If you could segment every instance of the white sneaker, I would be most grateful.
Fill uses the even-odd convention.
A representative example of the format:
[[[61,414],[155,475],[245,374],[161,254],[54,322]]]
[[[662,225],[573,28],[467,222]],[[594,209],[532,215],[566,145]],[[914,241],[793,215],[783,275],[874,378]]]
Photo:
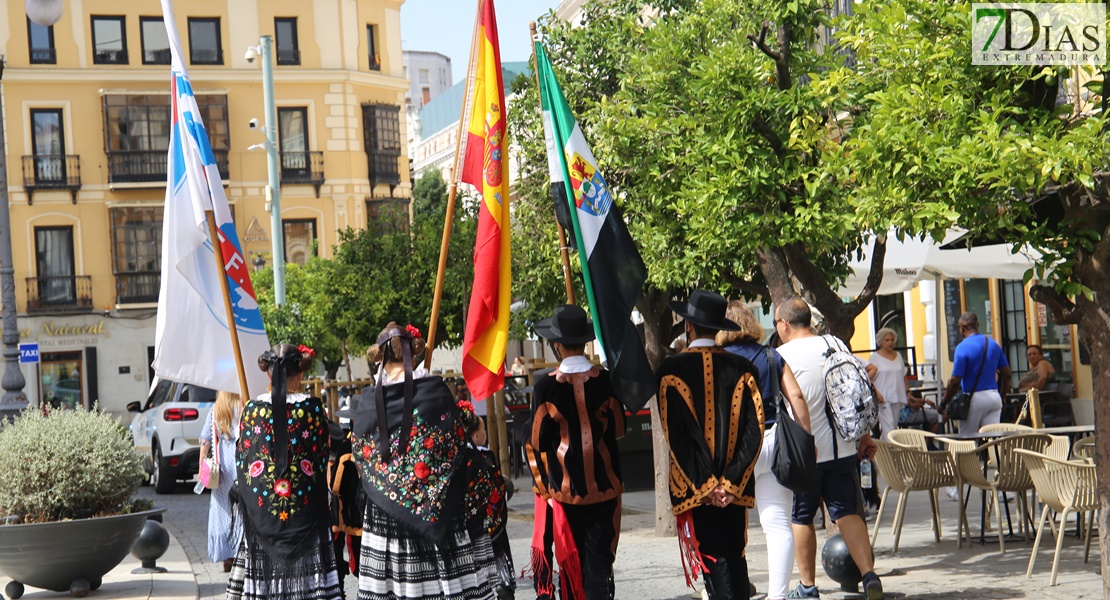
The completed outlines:
[[[950,500],[955,501],[959,501],[959,494],[955,486],[946,486],[944,489],[945,494]]]

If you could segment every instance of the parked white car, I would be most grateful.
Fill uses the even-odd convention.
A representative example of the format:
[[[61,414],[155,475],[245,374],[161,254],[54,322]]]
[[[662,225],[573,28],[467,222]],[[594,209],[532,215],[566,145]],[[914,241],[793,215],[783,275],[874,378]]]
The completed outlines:
[[[129,427],[135,448],[144,458],[144,466],[151,475],[151,482],[158,494],[169,494],[175,491],[177,481],[190,479],[198,473],[200,456],[200,435],[208,414],[214,405],[216,391],[207,388],[155,378],[145,404],[134,402],[127,405],[127,411],[137,413]]]

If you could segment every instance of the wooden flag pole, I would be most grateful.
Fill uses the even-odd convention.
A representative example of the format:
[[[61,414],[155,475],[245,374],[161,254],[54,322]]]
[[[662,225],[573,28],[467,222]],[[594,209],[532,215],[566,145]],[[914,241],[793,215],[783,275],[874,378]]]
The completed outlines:
[[[560,252],[568,304],[574,304],[574,296],[572,279],[569,258],[569,250],[565,230],[556,217],[557,228],[560,247]],[[537,90],[539,91],[540,82],[538,72],[538,66],[534,49],[534,45],[537,40],[538,34],[535,20],[529,23],[530,34],[530,38],[533,44],[533,70],[537,85]]]
[[[225,265],[222,254],[219,232],[216,223],[213,210],[206,210],[205,215],[209,230],[210,240],[212,244],[214,257],[217,267],[217,271],[224,302],[226,316],[234,352],[241,391],[241,399],[245,401],[250,399],[249,392],[233,310]]]
[[[459,123],[459,131],[456,140],[449,193],[446,212],[431,313],[428,329],[424,367],[430,372],[431,368],[441,302],[450,239],[454,216],[459,177],[459,153],[463,137],[469,130],[469,123],[464,122],[467,115],[472,92],[471,83],[475,62],[478,26],[481,4],[479,0],[475,21],[475,28],[471,47],[461,112]]]

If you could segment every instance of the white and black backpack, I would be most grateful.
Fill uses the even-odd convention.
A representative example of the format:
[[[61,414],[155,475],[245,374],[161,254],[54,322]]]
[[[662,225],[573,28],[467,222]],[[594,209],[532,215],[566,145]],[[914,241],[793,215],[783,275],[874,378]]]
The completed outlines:
[[[826,414],[840,438],[848,442],[855,442],[870,432],[878,422],[878,410],[875,390],[863,362],[857,357],[850,353],[840,340],[832,336],[822,336],[829,348],[824,354],[823,374],[826,391]]]

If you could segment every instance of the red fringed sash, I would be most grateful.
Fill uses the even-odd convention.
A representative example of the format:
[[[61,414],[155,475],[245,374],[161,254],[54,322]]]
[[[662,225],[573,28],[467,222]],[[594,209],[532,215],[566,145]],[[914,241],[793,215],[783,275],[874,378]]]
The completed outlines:
[[[680,548],[680,555],[688,588],[696,589],[694,583],[698,578],[700,573],[709,573],[705,564],[705,560],[715,560],[711,557],[701,554],[693,523],[691,511],[686,511],[676,516],[677,535]]]
[[[559,568],[558,574],[561,590],[570,591],[572,598],[585,598],[582,576],[580,557],[571,530],[561,503],[553,501],[550,506],[544,498],[537,493],[534,504],[534,523],[531,550],[531,564],[521,576],[526,576],[529,569],[534,580],[537,574],[547,572],[553,574],[550,580],[539,582],[536,594],[554,596],[554,573],[545,555],[544,541],[547,525],[546,513],[549,507],[552,511],[552,520],[555,558]]]

